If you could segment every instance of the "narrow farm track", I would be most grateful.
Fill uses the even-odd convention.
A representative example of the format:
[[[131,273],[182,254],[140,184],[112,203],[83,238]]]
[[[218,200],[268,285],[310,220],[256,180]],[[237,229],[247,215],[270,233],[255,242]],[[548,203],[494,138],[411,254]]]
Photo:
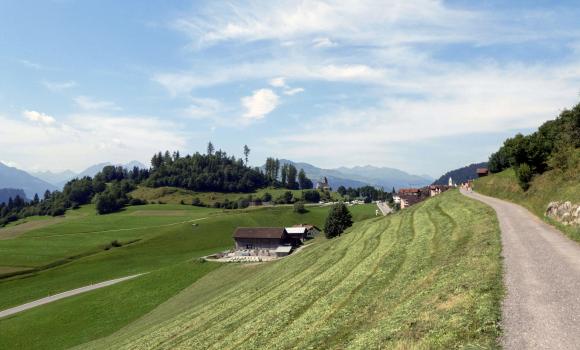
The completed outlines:
[[[128,280],[129,280],[140,276],[144,274],[138,274],[115,279],[97,283],[60,293],[44,298],[37,300],[18,306],[10,308],[6,310],[0,311],[0,318],[7,317],[27,310],[47,304],[66,298],[91,291],[109,286]]]
[[[257,270],[222,290],[214,290],[212,298],[199,303],[193,298],[171,317],[145,322],[148,326],[123,330],[85,348],[156,349],[217,349],[398,348],[454,348],[460,345],[471,345],[475,348],[496,346],[501,292],[501,276],[499,232],[493,211],[484,205],[466,198],[456,192],[443,195],[391,216],[372,219],[359,223],[338,239],[319,241],[300,254],[260,266]],[[222,276],[227,269],[245,269],[241,266],[229,265],[215,276]],[[203,287],[192,285],[193,290]]]
[[[525,209],[513,203],[475,193],[463,193],[465,195],[490,205],[497,213],[502,233],[503,253],[505,260],[505,284],[508,292],[503,304],[503,327],[504,331],[503,344],[506,349],[578,349],[580,345],[580,245],[566,237],[556,229],[544,223]]]

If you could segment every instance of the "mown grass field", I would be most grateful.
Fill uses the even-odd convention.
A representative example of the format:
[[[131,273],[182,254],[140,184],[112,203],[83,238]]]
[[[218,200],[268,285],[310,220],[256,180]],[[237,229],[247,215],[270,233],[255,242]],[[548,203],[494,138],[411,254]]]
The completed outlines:
[[[541,175],[534,177],[528,190],[524,192],[519,186],[513,169],[508,169],[500,173],[495,174],[476,180],[474,185],[474,189],[482,194],[507,200],[521,205],[525,207],[541,219],[557,227],[568,236],[576,241],[580,242],[580,228],[563,225],[556,221],[545,216],[545,212],[549,203],[553,201],[570,201],[573,203],[580,203],[580,168],[575,171],[570,171],[564,174],[557,170],[548,171]]]
[[[227,265],[211,272],[142,318],[110,336],[78,347],[84,349],[130,348],[135,349],[252,349],[263,348],[290,349],[346,348],[361,349],[411,349],[496,348],[499,333],[500,303],[503,291],[501,279],[500,240],[498,224],[492,208],[462,196],[456,191],[451,191],[387,218],[377,218],[357,223],[345,234],[333,240],[319,239],[307,249],[280,261],[257,265]]]
[[[12,239],[0,240],[0,260],[6,271],[16,268],[36,268],[64,261],[62,265],[15,277],[0,279],[0,310],[64,291],[106,280],[144,272],[149,273],[136,279],[40,307],[0,320],[0,349],[63,349],[106,336],[134,321],[206,274],[223,265],[198,262],[198,257],[229,248],[233,245],[232,232],[236,226],[279,226],[300,223],[312,223],[321,227],[328,211],[328,207],[310,207],[307,214],[295,214],[290,207],[281,207],[228,211],[181,205],[147,205],[127,208],[124,212],[101,216],[95,214],[91,206],[67,213],[67,217],[61,222],[25,232]],[[375,216],[375,205],[351,206],[355,220],[362,220]],[[113,239],[121,242],[138,241],[118,248],[103,249]],[[194,228],[190,220],[197,220]]]
[[[279,197],[289,189],[271,188],[261,189],[253,193],[230,193],[208,192],[198,192],[172,187],[168,187],[150,188],[142,186],[130,193],[132,197],[146,200],[150,202],[174,204],[178,204],[182,201],[187,204],[190,204],[194,198],[199,198],[201,202],[207,205],[212,205],[216,202],[223,203],[226,199],[230,201],[236,201],[242,198],[246,198],[249,194],[256,198],[262,198],[266,192],[271,194],[274,200]],[[290,190],[292,193],[295,198],[301,198],[302,194],[302,190]],[[337,200],[341,199],[340,195],[332,191],[331,195],[333,199]]]

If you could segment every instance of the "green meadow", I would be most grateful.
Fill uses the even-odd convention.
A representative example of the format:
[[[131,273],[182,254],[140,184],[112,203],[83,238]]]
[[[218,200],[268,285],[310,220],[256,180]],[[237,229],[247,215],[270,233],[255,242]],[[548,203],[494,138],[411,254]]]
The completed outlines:
[[[211,271],[222,268],[220,264],[199,262],[199,257],[230,248],[233,244],[232,233],[236,226],[279,226],[306,223],[322,226],[329,207],[310,207],[307,214],[297,214],[288,206],[229,211],[181,205],[150,205],[130,207],[119,213],[97,216],[92,205],[70,212],[58,222],[24,231],[9,239],[0,240],[0,273],[5,273],[0,282],[0,309],[5,309],[50,295],[98,282],[139,273],[147,273],[135,279],[30,310],[0,320],[0,348],[63,349],[106,336],[133,322]],[[360,221],[375,216],[375,205],[351,206],[354,219]],[[27,225],[24,220],[10,226]],[[26,273],[10,277],[16,270]],[[111,241],[117,241],[121,247],[111,246]]]
[[[405,349],[498,348],[498,343],[501,299],[503,294],[499,228],[493,209],[451,191],[396,214],[358,222],[342,236],[331,240],[319,238],[307,248],[287,258],[267,264],[245,265],[229,264],[210,272],[141,318],[109,336],[78,347],[82,349],[255,349],[260,348],[293,349],[344,348],[363,349]]]

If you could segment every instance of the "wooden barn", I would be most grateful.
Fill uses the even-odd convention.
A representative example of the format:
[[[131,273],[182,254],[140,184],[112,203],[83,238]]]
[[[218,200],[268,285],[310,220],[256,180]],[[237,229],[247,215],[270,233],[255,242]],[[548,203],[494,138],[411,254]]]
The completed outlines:
[[[285,228],[281,227],[239,227],[234,232],[233,236],[235,243],[235,248],[239,250],[242,249],[261,249],[274,250],[279,246],[289,244],[291,240]]]

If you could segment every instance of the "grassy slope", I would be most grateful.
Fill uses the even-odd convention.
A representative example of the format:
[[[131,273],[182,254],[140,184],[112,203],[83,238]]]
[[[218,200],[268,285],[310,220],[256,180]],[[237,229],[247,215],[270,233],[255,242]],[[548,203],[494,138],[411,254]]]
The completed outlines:
[[[207,192],[196,192],[173,187],[162,187],[156,188],[140,187],[131,193],[132,197],[146,200],[150,202],[158,202],[174,204],[178,204],[183,200],[185,204],[191,203],[194,198],[199,198],[204,204],[211,205],[216,202],[224,202],[225,198],[231,201],[236,201],[251,194],[254,198],[261,197],[267,192],[275,199],[282,195],[288,189],[279,189],[271,188],[261,189],[253,193],[229,193]],[[302,190],[291,190],[295,198],[300,198]],[[338,200],[340,196],[336,192],[332,192],[332,197]]]
[[[202,264],[194,262],[197,257],[231,247],[233,242],[231,236],[234,228],[241,225],[254,226],[287,225],[304,222],[322,225],[329,208],[312,207],[307,214],[295,214],[289,207],[267,208],[244,211],[219,211],[188,206],[151,205],[130,208],[125,212],[104,216],[89,215],[76,221],[72,220],[38,230],[31,231],[13,240],[0,241],[0,259],[10,263],[9,256],[20,262],[19,255],[36,254],[28,245],[37,246],[48,245],[65,254],[72,245],[81,252],[91,246],[99,253],[32,275],[0,281],[0,310],[46,296],[92,283],[141,272],[151,273],[133,280],[24,312],[0,321],[0,348],[55,349],[65,348],[107,335],[143,315],[205,274],[221,266],[216,264]],[[92,232],[105,229],[149,226],[151,220],[156,224],[167,221],[180,222],[187,218],[209,216],[193,229],[190,223],[138,230],[85,234],[76,232]],[[105,251],[94,245],[114,239],[127,240],[129,236],[143,239],[134,244]],[[371,205],[351,207],[355,220],[361,220],[374,216],[375,207]],[[157,211],[159,216],[144,217],[135,215],[144,210],[150,214]],[[180,210],[184,212],[183,216],[163,216],[168,213],[173,214]],[[55,232],[66,232],[65,240],[60,236],[54,236]]]
[[[557,171],[549,171],[541,175],[534,178],[528,191],[524,192],[519,186],[513,169],[509,169],[500,173],[492,175],[476,180],[474,187],[475,190],[486,195],[508,200],[521,205],[525,207],[540,218],[557,227],[571,238],[580,242],[580,228],[561,225],[556,221],[546,217],[544,213],[550,201],[570,201],[573,203],[580,203],[580,169],[576,172],[564,175]]]
[[[81,347],[102,349],[115,348],[213,348],[217,349],[294,348],[455,348],[472,344],[473,348],[497,347],[498,325],[502,292],[499,229],[492,209],[452,191],[391,216],[369,220],[359,223],[341,237],[333,240],[320,239],[307,249],[284,260],[257,266],[228,265],[209,274],[143,318],[109,337]]]

